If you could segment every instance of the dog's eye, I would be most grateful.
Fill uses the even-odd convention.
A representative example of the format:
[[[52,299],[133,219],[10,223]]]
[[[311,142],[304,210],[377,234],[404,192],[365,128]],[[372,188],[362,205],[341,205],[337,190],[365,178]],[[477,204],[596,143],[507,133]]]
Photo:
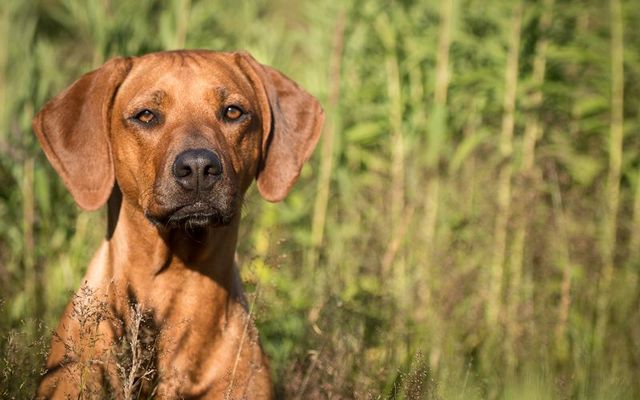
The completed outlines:
[[[145,124],[149,124],[155,121],[156,117],[152,111],[146,109],[136,114],[134,118],[141,122]]]
[[[244,115],[244,113],[242,109],[237,106],[227,106],[224,111],[224,117],[228,120],[232,121],[237,120]]]

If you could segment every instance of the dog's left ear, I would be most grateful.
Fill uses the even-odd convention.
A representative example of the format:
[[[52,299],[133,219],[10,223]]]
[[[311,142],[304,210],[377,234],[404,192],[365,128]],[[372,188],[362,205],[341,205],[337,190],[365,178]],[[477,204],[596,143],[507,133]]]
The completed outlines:
[[[294,82],[275,69],[260,64],[247,53],[242,52],[238,54],[242,67],[254,84],[260,104],[262,117],[263,129],[262,162],[257,174],[257,186],[262,196],[269,201],[276,202],[284,199],[299,176],[304,162],[309,158],[317,143],[324,120],[324,113],[318,101]]]
[[[129,58],[114,58],[95,71],[87,73],[50,101],[38,112],[33,121],[33,128],[46,156],[79,206],[86,210],[95,210],[105,203],[111,192],[115,181],[109,134],[111,110],[116,91],[125,78],[132,64]]]

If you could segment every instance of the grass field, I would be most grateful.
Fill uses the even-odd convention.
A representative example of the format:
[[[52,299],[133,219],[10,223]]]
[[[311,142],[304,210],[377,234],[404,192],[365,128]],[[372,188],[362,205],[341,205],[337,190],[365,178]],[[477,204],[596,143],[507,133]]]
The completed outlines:
[[[640,399],[640,28],[640,7],[635,0],[453,0],[389,1],[369,0],[323,1],[135,0],[4,0],[0,6],[0,398],[31,399],[54,326],[106,231],[105,212],[81,213],[39,149],[29,124],[36,110],[80,75],[115,55],[132,55],[177,48],[246,49],[262,62],[282,70],[321,100],[328,117],[320,144],[291,194],[283,204],[267,204],[252,187],[246,198],[238,251],[247,292],[256,304],[255,315],[279,395],[285,398],[502,399]]]

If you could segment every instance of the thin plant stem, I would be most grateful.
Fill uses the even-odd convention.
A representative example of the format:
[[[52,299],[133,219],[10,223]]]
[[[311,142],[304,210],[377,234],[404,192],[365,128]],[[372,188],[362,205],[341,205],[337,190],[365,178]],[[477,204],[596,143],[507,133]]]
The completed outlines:
[[[510,282],[508,295],[507,341],[509,348],[507,355],[508,372],[513,373],[517,365],[517,355],[516,342],[521,335],[520,312],[523,290],[522,285],[526,248],[525,244],[530,215],[537,189],[535,171],[535,158],[536,144],[542,132],[541,125],[538,114],[543,100],[542,86],[545,78],[548,39],[546,34],[551,24],[553,0],[545,0],[542,5],[542,13],[539,21],[538,30],[541,37],[536,44],[532,75],[532,91],[529,97],[529,106],[531,111],[526,118],[524,134],[522,145],[522,167],[519,175],[519,184],[516,188],[519,208],[511,254]],[[532,303],[533,299],[527,299],[528,304]]]
[[[501,313],[502,304],[503,280],[509,218],[511,210],[511,194],[513,139],[518,71],[522,13],[522,5],[519,1],[513,8],[512,17],[509,33],[509,43],[505,76],[505,88],[504,92],[502,124],[499,142],[499,152],[501,163],[498,175],[497,200],[497,212],[494,229],[494,239],[490,269],[490,283],[486,317],[488,326],[496,327]]]
[[[609,301],[614,269],[617,231],[617,217],[620,199],[620,186],[622,159],[623,129],[624,120],[623,116],[624,78],[623,54],[624,50],[622,6],[620,0],[610,0],[611,48],[611,107],[609,148],[609,163],[606,186],[605,215],[603,220],[602,251],[603,264],[600,273],[599,287],[596,306],[596,320],[594,336],[594,352],[596,356],[602,353],[605,340],[607,323],[609,312]]]

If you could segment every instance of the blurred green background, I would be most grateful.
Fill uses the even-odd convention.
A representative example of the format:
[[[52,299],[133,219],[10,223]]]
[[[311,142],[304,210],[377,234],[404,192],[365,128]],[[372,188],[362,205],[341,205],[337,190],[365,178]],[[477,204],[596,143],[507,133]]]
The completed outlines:
[[[257,304],[256,317],[279,395],[287,398],[524,399],[640,399],[640,7],[636,0],[456,0],[384,1],[374,0],[314,1],[4,0],[0,11],[0,398],[31,398],[51,332],[106,230],[105,212],[81,213],[42,154],[30,127],[31,118],[43,103],[84,73],[115,55],[131,55],[176,48],[246,49],[262,62],[280,69],[320,99],[328,115],[321,142],[291,195],[282,204],[268,204],[252,188],[247,196],[238,252],[247,291]]]

